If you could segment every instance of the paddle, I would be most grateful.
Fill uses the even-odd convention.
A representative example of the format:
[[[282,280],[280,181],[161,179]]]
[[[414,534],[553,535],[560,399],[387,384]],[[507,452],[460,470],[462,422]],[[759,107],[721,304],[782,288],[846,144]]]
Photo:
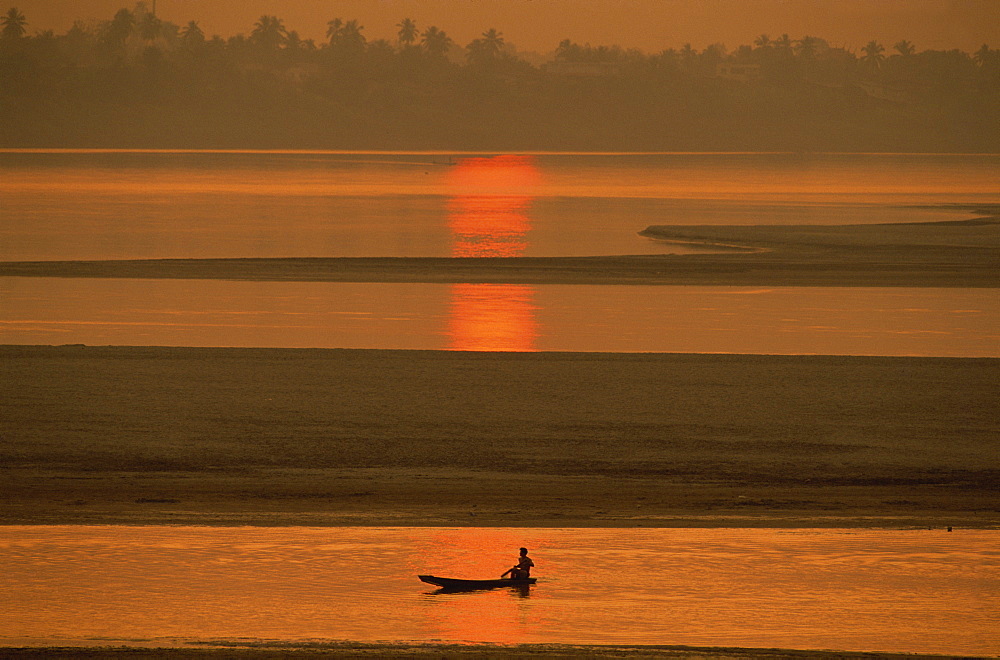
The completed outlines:
[[[503,573],[500,577],[502,579],[504,578],[514,570],[514,567],[510,568],[512,569],[509,569]]]

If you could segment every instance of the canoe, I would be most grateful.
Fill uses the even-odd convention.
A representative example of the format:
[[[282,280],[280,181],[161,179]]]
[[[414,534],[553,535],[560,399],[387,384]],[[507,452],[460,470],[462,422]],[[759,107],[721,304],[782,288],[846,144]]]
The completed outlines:
[[[490,589],[502,587],[518,587],[530,585],[536,583],[537,578],[516,579],[518,580],[508,578],[477,580],[460,579],[439,577],[430,575],[418,575],[419,579],[424,582],[430,584],[449,590],[467,590]]]

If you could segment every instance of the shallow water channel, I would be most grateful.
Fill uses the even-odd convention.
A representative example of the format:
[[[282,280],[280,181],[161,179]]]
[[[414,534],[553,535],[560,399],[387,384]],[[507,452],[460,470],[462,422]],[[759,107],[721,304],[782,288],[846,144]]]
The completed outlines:
[[[365,348],[527,351],[579,351],[1000,357],[1000,299],[994,289],[787,287],[632,286],[461,284],[397,284],[306,282],[242,282],[194,280],[116,280],[0,277],[0,344],[61,344],[329,348]]]
[[[0,526],[0,589],[6,595],[0,622],[0,645],[182,644],[217,641],[383,641],[681,645],[764,647],[989,655],[1000,653],[1000,633],[995,616],[1000,583],[1000,530],[701,529],[346,528],[253,528],[70,526]],[[525,592],[512,589],[446,594],[416,580],[418,572],[461,577],[493,577],[513,563],[520,545],[530,548],[539,583]]]

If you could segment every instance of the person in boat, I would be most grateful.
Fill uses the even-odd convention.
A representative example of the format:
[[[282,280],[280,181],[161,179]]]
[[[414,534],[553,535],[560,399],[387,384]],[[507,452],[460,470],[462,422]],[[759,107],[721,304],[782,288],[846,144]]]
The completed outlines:
[[[519,551],[520,556],[519,557],[518,562],[510,571],[510,579],[526,579],[530,577],[530,571],[534,564],[532,560],[528,555],[528,550],[522,546]]]

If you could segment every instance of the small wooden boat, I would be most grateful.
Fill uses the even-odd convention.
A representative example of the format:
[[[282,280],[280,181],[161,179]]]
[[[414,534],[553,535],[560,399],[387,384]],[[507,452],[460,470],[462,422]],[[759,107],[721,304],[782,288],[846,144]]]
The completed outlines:
[[[456,591],[463,590],[470,590],[491,589],[503,587],[522,587],[536,583],[537,578],[515,579],[505,578],[477,580],[447,578],[428,575],[418,575],[419,579],[426,583],[441,587],[443,589]]]

